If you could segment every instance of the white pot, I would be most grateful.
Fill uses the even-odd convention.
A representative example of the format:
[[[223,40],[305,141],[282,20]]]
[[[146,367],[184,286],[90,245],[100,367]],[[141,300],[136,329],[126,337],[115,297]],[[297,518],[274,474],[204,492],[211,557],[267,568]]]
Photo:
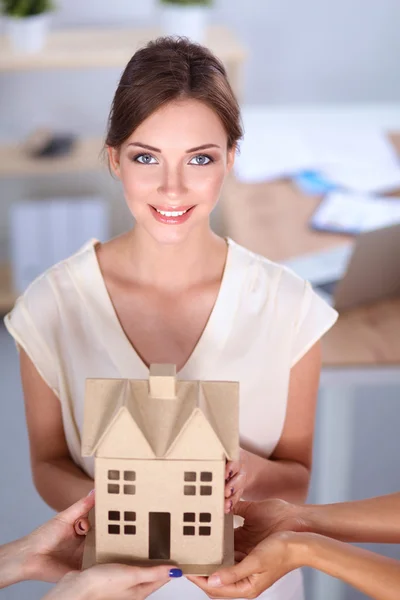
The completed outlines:
[[[190,38],[193,42],[204,43],[206,38],[206,33],[210,9],[203,6],[170,6],[166,5],[162,7],[161,20],[163,34],[168,36],[173,35],[184,36]]]
[[[6,34],[13,49],[19,53],[34,53],[40,51],[45,44],[50,21],[50,16],[47,12],[43,14],[22,18],[7,17],[5,20]]]

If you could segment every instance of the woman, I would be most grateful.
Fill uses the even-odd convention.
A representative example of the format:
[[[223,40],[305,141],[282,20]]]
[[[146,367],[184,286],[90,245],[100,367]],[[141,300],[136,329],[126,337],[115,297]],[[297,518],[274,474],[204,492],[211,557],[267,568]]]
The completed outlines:
[[[258,503],[244,502],[237,504],[235,513],[244,518],[244,525],[235,531],[235,547],[240,558],[244,556],[243,560],[235,566],[221,570],[207,579],[193,578],[195,582],[213,598],[236,598],[239,594],[246,598],[254,598],[287,573],[302,566],[314,568],[344,581],[375,600],[398,600],[400,587],[400,562],[342,542],[400,543],[400,492],[385,496],[360,501],[323,505],[295,506],[281,500],[273,499]]]
[[[0,589],[25,580],[34,580],[50,582],[59,582],[42,600],[94,600],[109,600],[116,599],[143,600],[170,580],[169,578],[183,576],[179,569],[164,566],[140,568],[113,564],[96,566],[83,572],[79,572],[82,559],[85,536],[90,526],[86,514],[94,507],[94,495],[90,494],[25,537],[12,543],[0,546]]]
[[[138,51],[127,65],[117,89],[110,116],[106,145],[111,169],[121,182],[128,207],[136,221],[132,230],[104,244],[92,240],[75,255],[50,269],[30,286],[4,321],[19,348],[34,480],[39,493],[49,505],[61,511],[92,488],[93,460],[81,457],[80,440],[82,428],[85,379],[91,377],[147,379],[149,363],[174,363],[181,379],[240,381],[241,394],[241,461],[227,466],[226,510],[230,511],[241,497],[259,501],[273,495],[302,503],[306,497],[310,473],[315,408],[320,370],[319,338],[335,323],[337,313],[318,298],[309,285],[289,271],[213,233],[208,222],[232,165],[242,132],[238,105],[229,85],[224,67],[208,50],[183,39],[161,38]],[[279,584],[279,599],[302,598],[301,576],[297,572]],[[204,595],[185,580],[191,594]],[[183,584],[175,595],[187,596]]]

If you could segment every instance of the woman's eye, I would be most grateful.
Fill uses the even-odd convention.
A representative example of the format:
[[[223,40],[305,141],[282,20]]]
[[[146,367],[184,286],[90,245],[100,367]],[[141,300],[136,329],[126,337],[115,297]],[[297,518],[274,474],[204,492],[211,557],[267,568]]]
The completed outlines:
[[[189,164],[192,164],[202,166],[206,165],[214,161],[213,160],[212,158],[206,155],[198,155],[194,157],[193,157],[190,162]]]
[[[152,155],[148,154],[139,154],[141,155],[137,155],[134,159],[135,162],[138,162],[142,164],[157,164],[157,162],[155,158]]]

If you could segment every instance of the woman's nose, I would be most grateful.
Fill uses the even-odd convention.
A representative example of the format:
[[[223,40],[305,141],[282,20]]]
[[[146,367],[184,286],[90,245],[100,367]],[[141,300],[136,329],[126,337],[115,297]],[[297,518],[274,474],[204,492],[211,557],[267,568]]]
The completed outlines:
[[[187,187],[185,183],[183,174],[182,169],[174,167],[175,168],[165,167],[163,174],[163,178],[158,191],[162,194],[167,196],[171,198],[175,198],[179,197],[183,195],[187,192]]]

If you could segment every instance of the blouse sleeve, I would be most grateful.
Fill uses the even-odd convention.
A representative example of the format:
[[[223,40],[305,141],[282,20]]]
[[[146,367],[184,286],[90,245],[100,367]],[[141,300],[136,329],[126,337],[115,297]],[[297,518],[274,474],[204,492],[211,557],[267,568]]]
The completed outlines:
[[[46,276],[42,276],[31,284],[22,296],[18,298],[13,309],[5,317],[4,322],[7,329],[16,342],[17,349],[22,348],[26,353],[43,379],[59,398],[58,374],[56,345],[56,321],[58,312],[55,294],[50,281]]]
[[[300,310],[298,319],[295,326],[294,338],[292,352],[292,367],[296,364],[308,351],[334,324],[338,317],[338,313],[321,298],[312,288],[309,282],[304,281],[302,299],[300,305]]]

